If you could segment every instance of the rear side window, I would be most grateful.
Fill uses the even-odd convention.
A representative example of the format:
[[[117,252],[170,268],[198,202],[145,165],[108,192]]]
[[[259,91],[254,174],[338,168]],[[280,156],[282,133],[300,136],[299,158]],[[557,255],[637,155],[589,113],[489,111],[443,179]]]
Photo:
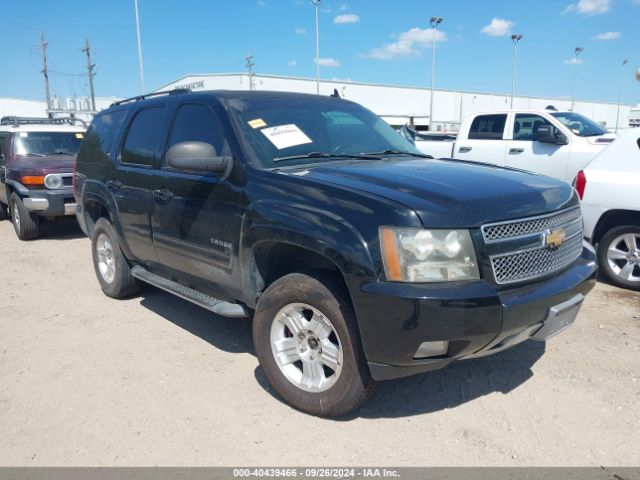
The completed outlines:
[[[507,115],[505,114],[494,114],[492,115],[479,115],[473,120],[468,137],[470,139],[502,139],[504,131]]]
[[[169,147],[181,142],[192,141],[204,142],[213,146],[218,156],[229,154],[229,147],[219,120],[216,114],[206,106],[197,104],[186,104],[179,107],[175,118],[170,137]]]
[[[104,113],[98,114],[93,120],[89,128],[84,136],[85,138],[81,144],[78,156],[81,161],[89,161],[92,159],[101,160],[111,152],[115,136],[121,127],[127,112],[123,109]]]
[[[162,105],[141,110],[135,116],[130,126],[121,152],[120,159],[121,163],[144,166],[152,166],[161,146],[162,130],[165,109]]]

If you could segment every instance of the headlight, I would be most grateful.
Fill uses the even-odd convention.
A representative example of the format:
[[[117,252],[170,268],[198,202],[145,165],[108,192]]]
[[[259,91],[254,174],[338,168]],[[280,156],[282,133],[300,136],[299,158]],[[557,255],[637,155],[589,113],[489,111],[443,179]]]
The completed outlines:
[[[61,188],[62,184],[62,177],[58,175],[54,174],[50,174],[45,177],[44,182],[45,186],[50,189],[56,189]]]
[[[438,282],[479,279],[479,270],[474,248],[469,231],[465,230],[429,230],[402,228],[380,227],[380,237],[383,260],[387,279],[392,281],[407,282]]]

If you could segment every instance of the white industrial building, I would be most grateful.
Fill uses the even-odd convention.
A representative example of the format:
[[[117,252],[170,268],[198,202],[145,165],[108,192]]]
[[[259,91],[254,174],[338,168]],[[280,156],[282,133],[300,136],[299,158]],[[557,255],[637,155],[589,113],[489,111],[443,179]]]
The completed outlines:
[[[429,125],[430,88],[396,86],[338,80],[320,80],[320,91],[321,95],[331,95],[336,89],[340,96],[364,105],[393,125],[401,125],[412,123],[417,126]],[[231,73],[229,74],[189,74],[159,88],[155,91],[169,90],[179,88],[189,88],[194,91],[223,89],[234,90],[265,90],[316,93],[316,79],[257,74]],[[436,89],[434,93],[433,129],[443,131],[456,131],[463,118],[470,112],[508,109],[510,105],[510,95]],[[608,129],[615,130],[617,122],[619,129],[628,128],[631,107],[627,105],[620,105],[618,116],[618,105],[614,103],[587,101],[576,101],[574,110],[599,122]],[[568,110],[571,106],[571,99],[515,96],[513,109],[544,109],[551,104],[559,110]]]
[[[341,97],[360,103],[382,117],[393,126],[412,124],[419,127],[429,125],[430,88],[422,88],[385,85],[341,80],[320,80],[320,94],[330,96],[336,89]],[[230,73],[226,74],[188,74],[155,90],[160,91],[178,88],[189,88],[194,91],[223,89],[232,90],[265,90],[316,93],[316,79],[265,75],[250,75],[246,73]],[[439,131],[456,131],[464,117],[471,112],[509,109],[510,95],[436,89],[434,93],[434,115],[433,129]],[[610,130],[627,128],[631,123],[640,125],[635,118],[639,114],[628,105],[618,105],[614,103],[587,101],[576,101],[574,110],[599,122]],[[23,116],[46,117],[46,102],[11,98],[0,98],[0,117],[12,115]],[[91,118],[88,97],[74,97],[59,99],[54,97],[51,102],[57,116],[72,112],[80,118],[87,120]],[[517,96],[514,100],[514,109],[543,109],[550,105],[560,110],[569,110],[571,105],[570,99]],[[96,97],[97,110],[104,109],[118,99],[114,97]]]
[[[38,117],[45,118],[47,117],[46,101],[31,100],[5,97],[0,99],[0,118],[6,116]],[[53,116],[67,116],[71,114],[85,121],[90,121],[93,116],[89,97],[69,97],[62,99],[54,96],[51,100],[51,109],[50,111]],[[96,109],[99,111],[106,108],[119,98],[114,97],[95,97]]]

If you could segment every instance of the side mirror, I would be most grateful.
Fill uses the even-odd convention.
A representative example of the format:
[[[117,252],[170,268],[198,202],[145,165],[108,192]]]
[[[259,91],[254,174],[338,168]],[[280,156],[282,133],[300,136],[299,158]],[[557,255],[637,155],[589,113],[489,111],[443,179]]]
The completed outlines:
[[[556,144],[559,145],[566,145],[568,142],[568,138],[555,127],[550,125],[541,125],[537,130],[536,134],[537,136],[537,140],[542,143]]]
[[[210,173],[223,173],[227,171],[233,159],[229,156],[218,156],[213,146],[205,142],[193,141],[179,142],[168,149],[166,155],[166,161],[169,166],[175,169]]]

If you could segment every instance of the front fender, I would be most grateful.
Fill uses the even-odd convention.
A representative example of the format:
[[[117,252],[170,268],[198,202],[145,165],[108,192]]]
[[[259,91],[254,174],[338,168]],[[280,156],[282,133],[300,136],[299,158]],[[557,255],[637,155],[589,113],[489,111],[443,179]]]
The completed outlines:
[[[347,220],[333,213],[306,205],[277,201],[265,200],[256,202],[249,207],[243,221],[240,254],[240,261],[245,273],[242,283],[245,291],[257,293],[256,278],[249,272],[255,272],[255,250],[262,242],[273,242],[287,244],[303,248],[323,256],[333,262],[344,277],[374,277],[376,269],[365,239]]]

